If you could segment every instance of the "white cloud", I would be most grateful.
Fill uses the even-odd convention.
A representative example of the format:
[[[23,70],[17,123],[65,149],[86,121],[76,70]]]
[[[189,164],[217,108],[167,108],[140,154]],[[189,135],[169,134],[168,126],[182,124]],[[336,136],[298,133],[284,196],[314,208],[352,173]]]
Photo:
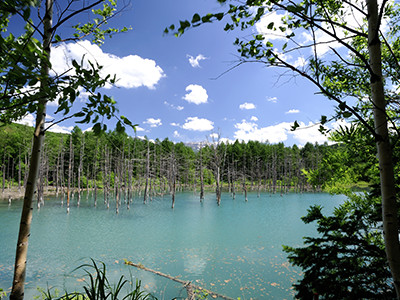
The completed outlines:
[[[250,120],[255,122],[259,120],[258,119],[256,116],[252,116],[250,119]]]
[[[287,134],[291,127],[292,123],[284,122],[276,125],[259,128],[257,124],[253,122],[247,122],[246,120],[242,120],[242,122],[234,125],[237,130],[234,134],[235,139],[242,140],[246,142],[250,140],[254,140],[262,142],[266,142],[267,141],[271,143],[275,143],[282,142],[287,140]]]
[[[26,115],[19,120],[15,121],[15,123],[33,127],[35,124],[35,118],[32,114],[28,114]]]
[[[261,17],[260,21],[256,23],[256,29],[258,33],[264,35],[267,40],[286,40],[286,36],[290,34],[292,32],[289,29],[284,32],[282,32],[279,28],[280,26],[285,27],[286,27],[282,21],[283,16],[284,17],[288,15],[286,14],[279,14],[275,11],[272,12],[267,14],[266,14],[262,17]],[[272,22],[274,25],[272,26],[276,28],[275,32],[273,29],[268,29],[268,25]]]
[[[198,105],[203,103],[207,103],[208,99],[207,91],[202,86],[195,84],[191,84],[186,87],[186,91],[189,92],[182,98],[185,100],[189,102],[189,103],[193,103]]]
[[[173,122],[171,123],[170,124],[170,125],[176,127],[180,127],[180,124],[178,123]]]
[[[88,67],[88,61],[99,64],[104,67],[101,73],[103,76],[116,74],[117,81],[115,86],[126,88],[135,88],[143,86],[150,89],[154,89],[159,80],[166,76],[161,67],[157,65],[154,60],[143,58],[137,55],[129,55],[122,58],[112,54],[103,52],[100,47],[87,41],[81,41],[76,43],[63,43],[52,49],[51,63],[54,72],[61,74],[71,68],[71,62],[74,58],[78,63],[84,58],[84,65]],[[111,86],[107,86],[109,89]]]
[[[57,124],[53,125],[50,123],[48,127],[47,125],[47,129],[50,125],[51,127],[47,130],[51,132],[62,133],[69,134],[73,130],[74,126],[61,126]]]
[[[303,56],[300,56],[294,61],[293,66],[296,68],[305,67],[307,65],[307,61],[306,60]]]
[[[283,122],[272,126],[260,127],[255,123],[242,120],[241,123],[236,123],[235,126],[236,130],[234,134],[234,138],[246,142],[250,140],[263,142],[278,143],[287,141],[288,137],[291,136],[297,145],[303,145],[309,142],[322,144],[326,142],[331,143],[328,139],[328,135],[322,134],[319,130],[320,125],[310,122],[306,124],[303,122],[298,122],[300,126],[294,131],[290,131],[293,124],[292,122]],[[349,126],[349,123],[344,120],[339,120],[329,124],[324,128],[334,130],[339,128],[339,126]]]
[[[332,142],[328,140],[329,134],[327,135],[322,134],[319,130],[320,125],[319,123],[315,124],[311,122],[307,124],[303,123],[304,122],[299,122],[300,127],[294,131],[290,132],[297,141],[298,143],[303,145],[308,142],[322,144],[326,142],[329,144],[332,144]],[[335,130],[339,129],[340,126],[344,127],[348,127],[351,125],[345,120],[337,120],[337,121],[324,125],[325,129]]]
[[[310,123],[306,124],[303,122],[299,122],[300,127],[295,130],[296,131],[291,131],[290,133],[297,142],[298,143],[302,145],[308,143],[306,142],[324,144],[322,143],[328,142],[328,137],[322,134],[319,130],[320,125],[309,122]],[[326,130],[327,129],[329,128],[325,126]]]
[[[184,109],[184,107],[182,106],[176,106],[172,104],[167,102],[168,101],[164,101],[164,104],[167,106],[171,107],[173,109],[180,111]]]
[[[147,120],[142,123],[147,124],[149,124],[151,128],[152,127],[157,127],[161,125],[162,125],[161,119],[148,118]]]
[[[212,133],[209,135],[210,137],[211,138],[214,140],[218,139],[220,135],[217,133]]]
[[[267,100],[268,102],[277,103],[278,99],[277,97],[267,97]]]
[[[239,106],[240,109],[243,110],[249,110],[254,109],[257,107],[252,103],[244,102],[246,103],[244,103],[240,105]]]
[[[193,68],[200,67],[200,64],[199,64],[201,60],[204,60],[208,58],[201,54],[198,55],[194,58],[193,56],[189,55],[186,56],[189,58],[189,62],[190,64]]]
[[[179,131],[174,131],[173,136],[177,138],[181,137],[179,133],[177,132]]]
[[[209,131],[213,129],[214,128],[213,124],[215,124],[213,122],[207,119],[195,117],[189,117],[185,120],[185,124],[182,125],[182,128],[187,130],[198,131]]]
[[[287,114],[296,114],[301,112],[297,109],[291,109],[288,111],[284,113]]]
[[[141,132],[145,131],[145,129],[139,126],[135,126],[136,132]]]

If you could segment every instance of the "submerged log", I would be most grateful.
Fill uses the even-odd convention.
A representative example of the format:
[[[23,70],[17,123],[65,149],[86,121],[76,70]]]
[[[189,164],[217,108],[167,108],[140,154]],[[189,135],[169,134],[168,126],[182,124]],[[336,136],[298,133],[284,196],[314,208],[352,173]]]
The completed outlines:
[[[125,264],[128,265],[133,266],[139,269],[141,269],[172,280],[181,284],[184,286],[187,292],[188,298],[189,300],[196,299],[194,290],[199,290],[217,298],[220,298],[228,300],[234,300],[234,299],[211,291],[203,288],[199,286],[192,284],[191,281],[185,281],[169,275],[146,267],[141,264],[136,264],[130,261],[126,260],[125,259]]]

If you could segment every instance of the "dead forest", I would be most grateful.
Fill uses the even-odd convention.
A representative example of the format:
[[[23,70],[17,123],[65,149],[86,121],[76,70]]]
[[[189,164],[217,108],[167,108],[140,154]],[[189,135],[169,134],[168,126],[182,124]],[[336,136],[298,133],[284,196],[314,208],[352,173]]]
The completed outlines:
[[[98,196],[109,207],[111,201],[118,212],[122,203],[129,205],[134,197],[140,197],[145,203],[156,196],[171,195],[173,208],[175,201],[175,193],[182,191],[193,191],[198,193],[201,202],[206,191],[215,193],[217,203],[220,204],[222,192],[229,192],[234,199],[239,192],[247,202],[247,192],[286,193],[290,192],[319,191],[325,178],[319,178],[311,184],[306,175],[318,169],[326,153],[329,149],[329,145],[307,144],[300,148],[295,145],[291,147],[285,147],[283,143],[273,144],[249,141],[245,142],[224,143],[220,139],[194,144],[174,143],[168,139],[151,141],[111,131],[98,135],[90,131],[83,132],[78,126],[69,134],[47,132],[44,148],[41,154],[41,165],[37,185],[37,206],[42,206],[45,193],[51,193],[63,198],[68,208],[73,197],[75,206],[80,204],[81,192],[85,190],[93,192],[93,205],[97,206]],[[32,128],[17,124],[13,124],[2,128],[0,135],[1,186],[3,198],[5,191],[12,189],[20,191],[25,187],[31,144]]]

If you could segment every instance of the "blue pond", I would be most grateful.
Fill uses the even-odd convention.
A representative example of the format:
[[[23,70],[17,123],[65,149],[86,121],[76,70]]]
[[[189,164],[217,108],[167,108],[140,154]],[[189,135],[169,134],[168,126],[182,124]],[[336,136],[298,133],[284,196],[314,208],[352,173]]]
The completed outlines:
[[[105,263],[111,281],[117,280],[121,275],[141,279],[143,287],[160,299],[169,299],[186,296],[185,291],[180,284],[148,272],[124,264],[124,258],[131,261],[184,280],[188,280],[205,288],[233,298],[250,299],[293,299],[294,293],[291,287],[301,276],[301,271],[291,266],[282,250],[282,245],[301,246],[303,236],[317,234],[314,225],[306,225],[300,220],[310,205],[318,204],[324,207],[324,212],[328,213],[345,200],[345,197],[319,193],[276,195],[250,193],[246,203],[243,195],[238,194],[234,200],[227,193],[222,195],[221,206],[217,206],[214,194],[207,194],[204,202],[200,204],[198,194],[187,192],[176,194],[175,208],[171,209],[170,196],[156,197],[144,205],[142,198],[136,197],[128,210],[123,202],[117,215],[114,201],[107,210],[99,194],[97,208],[93,204],[93,194],[83,194],[80,206],[76,206],[76,198],[71,201],[70,213],[66,214],[66,208],[59,198],[52,197],[45,199],[45,204],[40,210],[34,209],[28,259],[26,299],[30,299],[39,294],[36,287],[73,291],[82,289],[84,274],[82,270],[71,272],[80,265],[89,262],[91,258]],[[11,285],[16,243],[22,202],[14,201],[11,206],[5,201],[0,203],[0,287],[8,291]]]

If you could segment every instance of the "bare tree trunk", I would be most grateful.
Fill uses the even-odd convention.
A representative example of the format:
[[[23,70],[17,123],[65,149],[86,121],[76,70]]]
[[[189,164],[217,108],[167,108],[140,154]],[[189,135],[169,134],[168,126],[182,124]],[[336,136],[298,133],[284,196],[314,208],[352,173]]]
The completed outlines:
[[[79,162],[78,171],[78,206],[80,205],[81,195],[81,177],[83,169],[83,158],[84,152],[83,154],[84,148],[84,136],[82,135],[81,145],[80,150]]]
[[[40,156],[44,138],[44,126],[46,114],[47,97],[43,92],[48,83],[47,80],[49,73],[49,66],[46,60],[43,60],[41,67],[41,80],[40,97],[38,101],[38,107],[36,119],[36,123],[34,132],[32,152],[26,190],[25,191],[23,207],[21,217],[18,239],[17,243],[15,264],[12,290],[10,296],[10,300],[22,300],[24,297],[24,289],[26,270],[28,243],[32,218],[32,204],[38,173],[40,162]],[[50,55],[52,32],[53,0],[46,0],[46,12],[43,20],[44,24],[44,53],[50,60]]]
[[[397,296],[400,300],[400,250],[398,220],[398,208],[396,202],[396,194],[391,145],[389,139],[383,78],[382,77],[381,47],[379,37],[379,26],[380,22],[378,8],[377,0],[367,0],[368,12],[368,50],[370,55],[371,77],[371,96],[373,104],[374,119],[375,131],[379,138],[377,141],[377,149],[379,162],[381,195],[382,199],[382,209],[385,247],[387,258],[392,275]]]
[[[18,155],[19,160],[18,173],[18,190],[20,193],[21,189],[21,172],[22,172],[21,170],[22,166],[21,161],[21,157],[20,148],[19,151],[19,157]]]
[[[149,141],[147,141],[147,147],[146,164],[146,175],[145,182],[144,199],[144,203],[146,203],[149,193],[149,186],[150,168],[150,154]]]
[[[96,208],[97,204],[97,164],[98,146],[98,138],[96,141],[95,156],[94,155],[93,169],[93,173],[92,178],[94,186],[94,205]]]
[[[72,169],[73,154],[72,135],[70,135],[70,144],[69,157],[68,172],[68,176],[67,195],[67,213],[69,213],[70,207],[69,208],[70,204],[71,180],[73,168]]]
[[[201,146],[200,153],[200,201],[201,203],[204,199],[204,182],[203,165],[203,154],[202,152],[203,148]]]
[[[5,164],[6,156],[6,147],[4,147],[3,162],[2,169],[3,173],[2,180],[2,193],[4,193],[5,188],[6,172],[6,162]]]

